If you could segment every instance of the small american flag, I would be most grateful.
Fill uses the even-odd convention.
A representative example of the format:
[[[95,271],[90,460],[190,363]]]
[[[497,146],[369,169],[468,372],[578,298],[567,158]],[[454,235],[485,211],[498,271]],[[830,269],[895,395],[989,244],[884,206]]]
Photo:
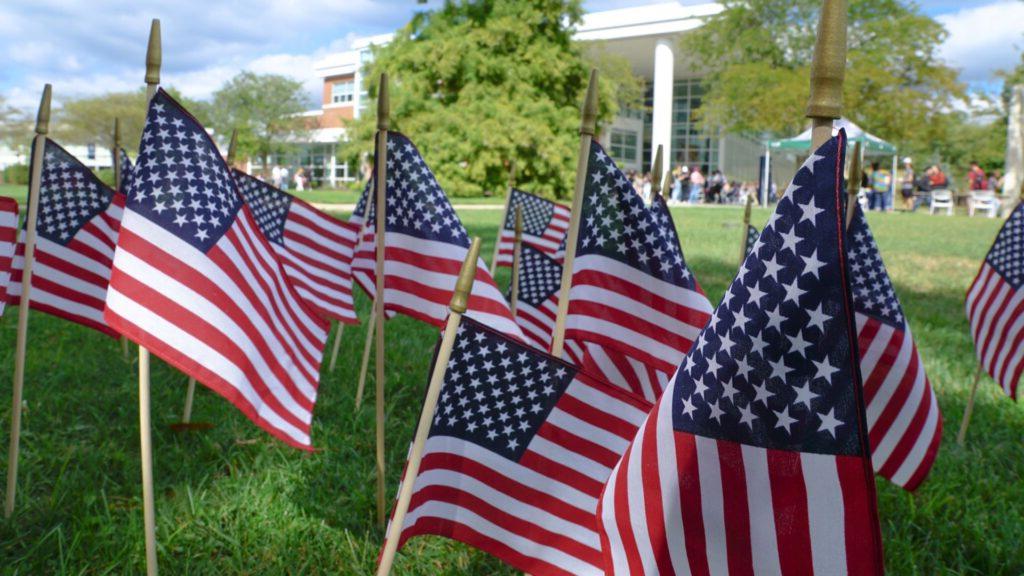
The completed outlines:
[[[132,173],[133,167],[132,163],[127,153],[123,148],[119,148],[118,153],[120,157],[120,174],[121,192],[127,190],[129,185],[130,179]]]
[[[338,220],[319,210],[306,202],[238,170],[232,170],[243,199],[252,213],[259,228],[283,264],[289,279],[303,298],[326,316],[345,323],[358,324],[353,301],[351,265],[360,227],[354,224]]]
[[[876,472],[908,490],[914,490],[928,474],[936,457],[941,439],[942,419],[939,407],[907,323],[863,211],[857,206],[850,228],[847,248],[853,304],[858,333],[865,402],[873,464]]]
[[[842,173],[845,132],[841,132],[810,157],[795,178],[721,304],[611,476],[602,496],[599,514],[609,575],[672,574],[882,574],[882,552],[858,367],[854,314],[850,308],[843,240],[844,223]]]
[[[432,534],[453,538],[478,548],[532,575],[603,575],[602,557],[596,514],[598,499],[602,487],[651,405],[629,393],[585,375],[567,363],[516,342],[468,318],[463,318],[450,360],[400,539],[400,545],[414,535]]]
[[[1020,203],[1011,214],[999,233],[967,295],[966,308],[977,355],[982,367],[999,383],[1005,393],[1015,400],[1024,365],[1024,276],[1024,203]]]
[[[554,257],[569,227],[571,212],[569,207],[514,188],[510,192],[506,217],[500,232],[497,265],[508,267],[512,265],[515,236],[515,221],[516,207],[521,207],[523,222],[522,245],[531,246],[549,256]]]
[[[0,316],[2,316],[7,299],[7,291],[10,278],[17,239],[19,211],[17,201],[11,197],[0,196]]]
[[[40,187],[36,244],[32,269],[31,307],[116,337],[118,333],[104,321],[103,313],[113,256],[124,205],[124,197],[102,183],[90,170],[53,141],[46,140]],[[17,305],[20,300],[25,247],[23,230],[18,245],[8,288],[8,304]]]
[[[748,224],[746,232],[746,241],[745,256],[749,255],[755,245],[759,235],[757,228],[752,225]]]
[[[649,209],[599,143],[593,142],[591,148],[580,223],[580,234],[574,262],[565,337],[569,354],[579,365],[598,370],[605,380],[642,394],[649,400],[657,399],[674,368],[680,363],[709,317],[713,307],[703,293],[685,262],[673,221],[664,199],[657,196]],[[578,357],[578,348],[583,348],[584,358]]]
[[[515,318],[526,337],[534,342],[542,349],[549,349],[556,321],[558,302],[563,266],[552,258],[536,248],[523,244],[521,249],[518,296]]]
[[[237,190],[228,167],[203,127],[161,88],[151,101],[116,251],[105,316],[111,327],[229,400],[260,427],[292,446],[311,449],[309,430],[317,394],[319,369],[329,324],[305,306]]]
[[[447,317],[449,300],[470,243],[469,236],[444,193],[413,143],[401,133],[388,132],[386,236],[385,261],[385,307],[387,311],[400,313],[442,327]],[[481,258],[478,262],[476,279],[469,301],[467,314],[505,333],[520,339],[524,336],[513,318],[507,302]],[[371,284],[375,282],[375,194],[370,194],[364,208],[364,231],[354,259],[353,270]],[[373,189],[372,180],[364,195]]]

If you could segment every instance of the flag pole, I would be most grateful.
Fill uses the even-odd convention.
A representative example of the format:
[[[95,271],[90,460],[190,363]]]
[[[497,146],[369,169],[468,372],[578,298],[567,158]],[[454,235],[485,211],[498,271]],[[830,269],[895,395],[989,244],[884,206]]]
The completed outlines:
[[[358,411],[361,407],[364,394],[365,384],[367,376],[369,360],[376,328],[376,305],[373,306],[367,325],[367,329],[362,357],[356,397],[355,402],[355,410]]]
[[[510,284],[510,311],[513,318],[515,317],[517,304],[519,296],[519,280],[520,274],[523,222],[522,209],[522,205],[517,205],[515,209],[515,232],[513,250],[513,255],[512,272]]]
[[[659,144],[657,148],[655,157],[651,171],[651,193],[650,200],[653,202],[654,197],[658,195],[661,191],[661,181],[656,177],[662,172],[663,160],[663,146]]]
[[[376,206],[375,241],[376,245],[375,288],[374,306],[376,314],[376,353],[375,357],[376,395],[375,399],[376,431],[377,507],[378,524],[383,528],[385,521],[385,406],[384,399],[385,375],[384,371],[385,353],[384,323],[385,313],[385,266],[387,151],[387,143],[389,124],[389,107],[388,78],[386,73],[382,73],[379,80],[377,110],[376,177]]]
[[[820,16],[811,68],[810,95],[806,115],[812,122],[812,149],[816,149],[832,138],[833,122],[841,117],[843,97],[842,91],[845,78],[847,43],[847,0],[824,0]]]
[[[847,209],[845,217],[845,223],[847,230],[851,226],[855,214],[858,201],[860,186],[860,175],[862,171],[861,148],[861,142],[855,144],[853,156],[850,163],[850,175],[847,184]]]
[[[957,445],[964,446],[966,433],[970,422],[977,392],[981,378],[984,372],[983,367],[979,364],[975,376],[960,428],[957,437]]]
[[[480,250],[480,238],[475,236],[461,268],[449,306],[450,311],[433,367],[430,380],[405,471],[400,487],[393,516],[389,524],[383,549],[377,571],[377,576],[386,576],[390,573],[397,551],[402,529],[412,496],[415,480],[418,475],[424,449],[445,377],[451,354],[461,321],[462,316],[466,311],[476,272],[476,265]]]
[[[119,118],[114,119],[112,156],[114,177],[114,187],[117,192],[124,194],[121,174],[122,164],[122,160],[120,155],[121,145],[121,135]],[[122,336],[119,339],[121,343],[123,356],[126,362],[130,362],[130,354],[128,340]]]
[[[50,84],[45,84],[37,116],[33,145],[25,240],[24,259],[22,278],[22,288],[18,313],[15,356],[15,368],[13,380],[11,420],[11,431],[8,458],[6,493],[4,515],[6,519],[12,515],[15,503],[21,426],[22,402],[27,342],[27,332],[33,262],[36,239],[39,199],[43,164],[49,124],[52,88]]]
[[[144,530],[147,576],[158,576],[155,527],[155,509],[153,483],[153,478],[150,397],[150,355],[148,349],[140,345],[139,350],[139,408],[140,430],[140,455],[142,472],[144,521]],[[147,104],[155,94],[160,81],[161,50],[160,19],[153,19],[151,26],[146,59]]]
[[[598,108],[598,73],[596,69],[592,69],[582,112],[580,131],[580,144],[571,216],[566,245],[556,322],[553,334],[551,354],[561,359],[563,351],[565,326],[568,310],[574,260],[579,236],[580,216],[583,206],[583,198],[586,182],[591,144],[596,130],[596,120]]]
[[[752,195],[748,195],[744,211],[742,230],[742,236],[740,256],[740,265],[742,266],[747,254],[747,248],[752,209],[753,199]]]
[[[505,222],[508,216],[512,191],[515,186],[516,178],[516,173],[515,160],[511,158],[509,168],[508,184],[506,192],[506,196],[498,231],[490,268],[492,275],[496,269],[500,250],[501,240],[504,230]]]

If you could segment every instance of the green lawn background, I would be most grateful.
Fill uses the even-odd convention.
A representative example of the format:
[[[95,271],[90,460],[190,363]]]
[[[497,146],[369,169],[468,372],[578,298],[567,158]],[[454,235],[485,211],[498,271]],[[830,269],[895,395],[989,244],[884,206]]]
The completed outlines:
[[[364,339],[364,326],[345,328],[338,371],[324,374],[312,432],[317,453],[305,454],[272,440],[221,398],[201,388],[196,397],[194,419],[217,423],[211,432],[187,435],[174,434],[166,425],[180,418],[186,379],[162,363],[154,362],[152,410],[160,568],[163,574],[371,574],[382,537],[375,524],[372,393],[359,413],[353,411],[359,353]],[[999,221],[915,214],[871,215],[871,223],[905,310],[945,418],[944,439],[935,469],[915,495],[878,480],[879,504],[888,570],[893,574],[1024,574],[1024,409],[1000,394],[992,380],[983,380],[966,448],[957,447],[954,440],[975,368],[963,307],[963,296],[999,226]],[[119,344],[87,329],[32,312],[26,380],[18,505],[14,518],[0,524],[0,574],[138,574],[144,571],[139,457],[136,368],[122,359]],[[437,330],[404,317],[387,324],[388,494],[393,496],[421,401]],[[717,303],[738,266],[740,209],[674,209],[688,263],[713,301]],[[395,575],[514,574],[494,559],[446,539],[425,537],[412,540],[400,554]],[[500,211],[462,211],[467,229],[484,239],[483,254],[491,254]],[[12,375],[16,314],[8,313],[0,322],[0,374]],[[0,419],[6,440],[10,419],[10,377],[0,378]],[[360,317],[368,317],[369,301],[359,295]],[[756,209],[755,224],[765,222],[769,212]],[[497,278],[504,287],[508,275],[503,269]],[[0,455],[6,462],[6,441]]]

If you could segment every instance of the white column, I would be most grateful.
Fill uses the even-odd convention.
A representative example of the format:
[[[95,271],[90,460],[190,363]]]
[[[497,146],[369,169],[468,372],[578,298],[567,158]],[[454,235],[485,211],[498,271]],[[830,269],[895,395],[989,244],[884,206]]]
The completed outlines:
[[[1024,86],[1016,86],[1013,91],[1008,116],[1007,149],[1006,147],[1004,193],[1013,197],[1020,193],[1022,183],[1024,183]]]
[[[674,163],[671,148],[671,141],[673,114],[674,60],[673,41],[669,39],[660,39],[656,42],[654,58],[653,99],[652,130],[651,155],[650,162],[652,166],[659,144],[664,148],[664,167],[672,167]],[[660,178],[660,174],[652,177]]]
[[[329,149],[330,158],[329,165],[329,180],[331,188],[337,188],[336,175],[336,168],[337,164],[336,153],[336,144],[332,143]]]

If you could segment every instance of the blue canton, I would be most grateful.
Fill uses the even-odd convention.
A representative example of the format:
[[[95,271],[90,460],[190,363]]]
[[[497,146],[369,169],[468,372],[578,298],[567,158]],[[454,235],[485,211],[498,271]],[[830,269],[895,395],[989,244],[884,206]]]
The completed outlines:
[[[591,146],[581,219],[581,233],[577,250],[577,255],[596,254],[617,260],[660,280],[676,285],[694,289],[695,282],[683,259],[676,234],[666,207],[659,207],[657,202],[648,210],[639,194],[635,192],[628,180],[596,141]]]
[[[151,101],[142,139],[141,149],[128,191],[127,207],[150,220],[202,252],[212,248],[233,223],[242,203],[228,168],[211,139],[197,120],[161,89]]]
[[[1016,289],[1020,289],[1024,281],[1024,202],[1021,202],[1005,223],[987,257],[987,262],[1010,284]]]
[[[517,206],[521,206],[523,221],[523,233],[541,237],[547,228],[554,214],[555,207],[552,202],[525,192],[513,188],[509,200],[509,207],[504,224],[504,230],[515,231],[515,214]]]
[[[374,189],[373,184],[374,181],[372,177],[366,184],[363,191],[360,196],[349,220],[362,224],[365,220],[365,218],[368,196]]]
[[[859,406],[856,394],[856,351],[851,349],[852,337],[843,280],[840,237],[842,214],[837,207],[843,188],[836,166],[842,166],[846,132],[841,132],[809,158],[795,178],[722,301],[676,375],[672,393],[673,423],[675,430],[765,448],[827,454],[859,455],[864,453],[858,430]]]
[[[570,365],[511,340],[467,317],[463,317],[449,363],[429,436],[451,436],[477,445],[515,461],[519,459],[577,372]]]
[[[523,244],[521,248],[521,255],[519,281],[519,300],[527,303],[534,307],[538,307],[560,290],[563,267],[557,262],[542,252],[530,246]]]
[[[865,314],[902,330],[904,317],[897,297],[862,209],[857,205],[848,233],[848,244],[847,249],[853,305],[855,311]]]
[[[53,141],[46,139],[39,196],[39,211],[37,219],[37,232],[40,236],[62,245],[68,244],[85,224],[108,207],[115,193],[99,180],[90,170]]]
[[[132,163],[127,153],[123,148],[119,148],[118,153],[120,157],[120,175],[121,191],[127,190],[128,184],[130,180],[132,172]]]
[[[749,255],[755,245],[760,233],[758,231],[754,226],[747,224],[746,244],[745,255]]]
[[[240,194],[252,213],[261,231],[268,241],[284,246],[284,229],[292,199],[291,195],[240,171],[233,170]]]

